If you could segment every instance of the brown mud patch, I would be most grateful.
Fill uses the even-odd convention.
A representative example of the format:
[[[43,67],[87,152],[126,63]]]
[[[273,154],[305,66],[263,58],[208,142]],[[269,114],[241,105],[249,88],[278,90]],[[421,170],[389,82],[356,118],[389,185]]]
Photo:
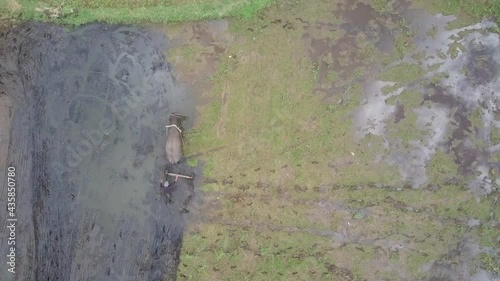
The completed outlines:
[[[429,281],[448,280],[497,280],[498,275],[495,278],[494,274],[484,269],[484,265],[480,265],[474,264],[479,256],[484,253],[490,254],[494,257],[499,254],[489,249],[483,249],[473,240],[469,236],[469,229],[468,229],[462,239],[455,245],[451,245],[449,251],[440,258],[429,265],[425,266],[430,274]],[[500,258],[497,257],[493,262],[499,262]]]
[[[341,26],[349,36],[354,36],[356,37],[363,36],[379,50],[385,53],[393,53],[395,46],[394,35],[397,28],[398,22],[402,19],[400,15],[396,13],[390,12],[381,13],[373,8],[372,6],[364,3],[353,0],[349,0],[344,4],[338,4],[338,13],[341,15],[345,22]],[[402,5],[398,9],[405,9],[410,5],[405,1],[396,2]]]
[[[419,65],[426,73],[425,78],[416,77],[409,83],[401,84],[395,76],[394,81],[366,81],[361,106],[355,113],[355,128],[357,139],[369,133],[382,137],[386,143],[390,162],[400,167],[401,177],[415,188],[427,183],[427,164],[438,149],[451,155],[459,168],[458,174],[466,177],[478,176],[468,184],[476,195],[488,195],[495,189],[495,179],[490,178],[489,171],[500,166],[491,160],[497,146],[490,138],[490,131],[499,126],[494,119],[498,98],[496,94],[500,88],[498,70],[500,64],[499,41],[498,36],[485,30],[495,24],[487,21],[459,29],[447,30],[445,26],[453,20],[454,16],[428,15],[422,10],[402,7],[397,8],[398,16],[406,22],[411,31],[416,49],[408,53],[400,60],[394,61],[393,66],[403,62]],[[421,131],[423,135],[418,138],[410,136],[410,141],[391,137],[387,133],[388,111],[396,118],[402,106],[405,108],[404,115],[416,114],[418,118],[414,122],[415,129]],[[398,83],[397,89],[386,92],[382,92],[383,87],[394,86]],[[411,90],[411,100],[401,97],[401,93]],[[394,98],[398,100],[397,106],[388,104],[388,98]],[[420,106],[405,107],[409,102],[413,104],[420,99]],[[473,117],[474,112],[481,112],[479,117]],[[434,36],[429,36],[430,29],[434,32]],[[480,119],[472,123],[473,118]],[[365,24],[365,20],[358,23]]]
[[[183,83],[190,86],[190,90],[199,97],[199,102],[202,105],[206,103],[206,94],[211,91],[213,84],[210,80],[216,72],[218,65],[226,54],[228,48],[234,40],[233,36],[229,33],[229,24],[227,20],[219,20],[215,21],[181,24],[175,28],[174,34],[171,39],[175,47],[169,50],[167,54],[174,67],[174,76]],[[172,28],[167,28],[167,34],[171,33]]]
[[[400,31],[400,23],[403,18],[399,13],[395,12],[380,13],[370,5],[353,0],[349,0],[344,3],[338,3],[336,9],[331,13],[344,23],[338,24],[327,22],[316,22],[312,23],[302,21],[304,33],[303,38],[308,46],[310,57],[313,63],[313,71],[315,72],[316,86],[313,92],[323,94],[329,98],[343,94],[353,83],[361,81],[361,77],[369,74],[374,66],[374,62],[380,54],[388,55],[393,53],[395,49],[395,39]],[[406,8],[410,5],[405,1],[399,1],[389,10]],[[323,35],[329,33],[337,36]]]

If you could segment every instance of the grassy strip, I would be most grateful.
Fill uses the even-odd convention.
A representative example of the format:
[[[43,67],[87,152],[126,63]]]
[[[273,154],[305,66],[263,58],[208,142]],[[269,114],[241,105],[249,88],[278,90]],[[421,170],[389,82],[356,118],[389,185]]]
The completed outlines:
[[[460,15],[466,15],[474,21],[489,17],[493,17],[494,20],[498,23],[500,19],[500,1],[496,0],[448,0],[435,1],[425,0],[420,0],[416,2],[422,2],[428,4],[433,7],[434,12],[439,12],[447,14]]]
[[[215,4],[223,2],[235,2],[231,0],[140,0],[142,1],[134,0],[64,0],[64,4],[70,6],[77,6],[83,8],[97,8],[110,7],[119,8],[117,7],[126,8],[155,7],[160,6],[180,6],[188,4],[199,4],[203,3],[207,4]],[[62,0],[44,0],[43,3],[54,6],[61,4]]]
[[[500,1],[496,0],[477,1],[459,0],[449,0],[446,4],[450,10],[456,13],[464,12],[470,15],[475,18],[481,18],[493,16],[497,22],[500,17]]]
[[[97,21],[111,23],[127,23],[129,24],[142,22],[153,23],[186,22],[187,21],[210,20],[228,17],[234,17],[249,18],[254,15],[260,10],[269,6],[275,1],[271,0],[246,0],[222,1],[212,2],[195,2],[178,5],[167,5],[136,7],[124,6],[109,7],[109,1],[102,1],[105,7],[87,7],[86,1],[72,1],[64,7],[63,13],[69,13],[70,9],[75,8],[80,12],[75,16],[69,16],[55,20],[57,23],[66,25],[75,26]],[[37,8],[47,7],[40,2],[20,0],[21,9],[16,12],[10,12],[8,16],[15,17],[19,17],[23,20],[31,20],[48,21],[43,13],[35,10]]]

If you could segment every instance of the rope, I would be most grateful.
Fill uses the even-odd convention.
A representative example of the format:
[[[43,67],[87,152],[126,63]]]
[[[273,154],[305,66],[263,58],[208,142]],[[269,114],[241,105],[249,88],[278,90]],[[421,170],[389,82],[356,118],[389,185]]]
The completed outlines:
[[[175,127],[181,134],[182,132],[178,126],[174,124],[172,125],[167,125],[166,128]]]

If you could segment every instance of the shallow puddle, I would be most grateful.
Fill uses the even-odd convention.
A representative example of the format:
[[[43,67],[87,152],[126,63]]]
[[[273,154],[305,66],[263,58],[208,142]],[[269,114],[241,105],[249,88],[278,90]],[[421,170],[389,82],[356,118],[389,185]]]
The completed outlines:
[[[345,4],[338,4],[338,13],[341,14],[345,22],[341,26],[349,36],[359,36],[361,32],[367,39],[369,41],[374,44],[377,49],[386,53],[393,53],[395,45],[393,31],[397,23],[401,18],[399,15],[390,13],[381,13],[377,11],[370,5],[354,0],[350,0]],[[404,1],[399,1],[406,6],[409,5]]]
[[[423,69],[423,77],[416,77],[410,82],[370,79],[363,82],[363,93],[360,105],[354,112],[354,122],[355,142],[369,135],[378,135],[384,144],[385,156],[379,157],[377,161],[388,163],[396,167],[403,182],[414,188],[419,188],[434,184],[429,177],[429,164],[438,151],[446,153],[458,167],[458,174],[466,179],[466,185],[479,201],[494,192],[500,182],[493,174],[498,174],[500,166],[498,159],[499,148],[498,137],[495,136],[500,124],[498,117],[498,96],[500,92],[500,36],[488,30],[496,24],[487,20],[470,26],[448,30],[447,26],[454,20],[455,16],[430,15],[423,11],[402,5],[397,8],[398,16],[408,23],[408,27],[413,34],[415,50],[408,53],[402,59],[390,63],[389,69],[402,63],[416,64]],[[477,242],[468,238],[467,230],[461,241],[446,255],[422,268],[432,280],[496,280],[491,273],[478,267],[470,261],[481,253],[492,253],[489,247],[480,247]],[[352,11],[364,15],[363,19],[357,18],[347,11],[347,16],[353,18],[344,26],[356,33],[369,23],[364,19],[374,12],[362,4]],[[390,125],[404,120],[411,114],[417,117],[412,121],[412,129],[421,133],[419,138],[398,135]],[[376,76],[381,70],[370,69],[372,75]],[[455,178],[451,178],[446,181],[453,182]],[[476,222],[476,226],[485,222]]]
[[[446,30],[447,24],[454,20],[454,16],[430,15],[419,9],[408,9],[399,11],[415,33],[414,39],[416,50],[403,58],[401,62],[413,63],[422,67],[426,73],[424,80],[408,83],[397,90],[386,95],[379,94],[382,88],[393,81],[366,82],[364,89],[364,100],[369,100],[360,107],[355,115],[357,122],[355,126],[357,133],[363,135],[370,133],[384,137],[389,144],[388,149],[392,151],[389,158],[394,165],[401,167],[401,176],[410,182],[413,187],[419,187],[428,183],[425,171],[427,164],[438,149],[443,149],[453,155],[462,172],[471,174],[479,171],[480,175],[468,186],[478,195],[486,195],[492,191],[492,183],[485,171],[499,166],[488,160],[495,149],[495,143],[491,143],[489,129],[498,126],[494,119],[500,84],[498,79],[500,64],[500,45],[498,34],[488,32],[487,28],[495,25],[487,21],[474,25],[452,30]],[[422,103],[420,107],[406,108],[405,112],[412,111],[418,115],[416,127],[427,132],[423,138],[410,141],[410,148],[405,152],[399,151],[401,146],[397,139],[392,139],[380,129],[389,121],[387,114],[395,115],[394,107],[378,100],[379,96],[390,97],[397,96],[406,90],[416,91]],[[486,127],[474,128],[469,118],[474,110],[480,110],[482,123]],[[472,135],[491,146],[484,151],[478,147],[471,138]],[[437,84],[430,81],[434,76],[445,73]],[[423,54],[423,59],[416,60],[414,54]],[[429,35],[430,30],[435,32],[434,36]],[[475,130],[481,132],[476,135]]]

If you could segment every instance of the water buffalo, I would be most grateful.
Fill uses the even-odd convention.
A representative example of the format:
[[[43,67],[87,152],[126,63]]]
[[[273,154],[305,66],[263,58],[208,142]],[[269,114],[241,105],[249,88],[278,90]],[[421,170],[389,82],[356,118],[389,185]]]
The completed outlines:
[[[175,113],[169,114],[169,124],[167,128],[166,153],[168,161],[172,164],[175,164],[179,162],[183,155],[182,146],[182,134],[180,121],[180,117]]]

